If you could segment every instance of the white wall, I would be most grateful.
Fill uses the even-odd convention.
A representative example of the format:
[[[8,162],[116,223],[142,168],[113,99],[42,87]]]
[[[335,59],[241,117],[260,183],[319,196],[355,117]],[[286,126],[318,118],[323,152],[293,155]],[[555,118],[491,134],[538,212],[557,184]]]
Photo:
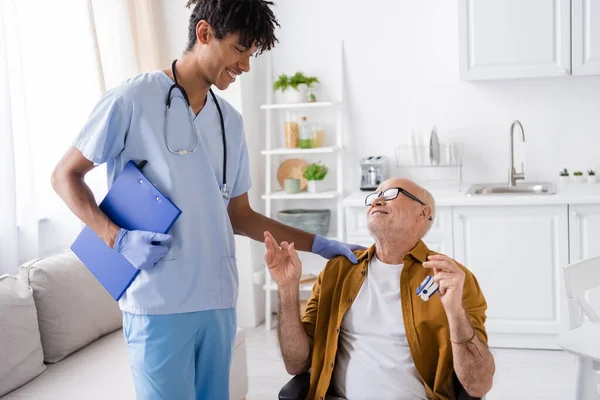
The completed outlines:
[[[518,80],[476,83],[460,82],[458,68],[458,2],[445,0],[373,0],[367,3],[337,0],[278,0],[276,13],[282,26],[278,48],[273,53],[273,74],[305,70],[333,82],[330,54],[336,54],[332,39],[343,39],[346,53],[346,99],[347,105],[346,132],[349,136],[349,156],[346,163],[353,176],[346,175],[348,183],[356,187],[358,178],[357,165],[360,157],[380,153],[392,157],[394,145],[408,143],[411,128],[416,127],[425,131],[437,123],[441,140],[460,141],[465,147],[464,174],[467,181],[505,181],[508,168],[509,126],[517,118],[523,123],[526,135],[525,154],[525,173],[527,179],[556,179],[559,169],[566,166],[571,170],[600,167],[597,151],[600,140],[600,76]]]
[[[513,119],[520,119],[526,131],[525,173],[528,180],[555,179],[560,168],[579,169],[600,168],[595,152],[600,140],[600,77],[593,77],[466,83],[459,81],[458,64],[458,28],[457,1],[439,0],[374,0],[367,3],[345,0],[276,0],[275,13],[282,27],[278,33],[279,43],[271,53],[253,60],[251,73],[245,75],[223,95],[243,112],[250,154],[254,186],[250,193],[251,204],[258,212],[265,209],[259,195],[264,191],[264,158],[259,154],[264,145],[264,117],[258,106],[266,101],[267,89],[270,85],[266,80],[267,63],[271,62],[273,75],[300,71],[320,77],[320,94],[323,99],[336,99],[339,87],[339,43],[344,41],[344,123],[346,140],[345,181],[350,192],[358,189],[358,160],[366,155],[383,154],[393,158],[393,146],[408,143],[411,128],[419,128],[425,132],[437,123],[441,141],[458,141],[465,145],[464,175],[467,181],[504,181],[508,166],[508,130]],[[238,313],[250,326],[263,318],[264,295],[259,285],[249,284],[251,272],[262,268],[262,245],[238,241],[241,290]],[[169,59],[179,57],[187,42],[187,27],[189,12],[182,4],[163,0]],[[517,145],[517,155],[524,153]]]

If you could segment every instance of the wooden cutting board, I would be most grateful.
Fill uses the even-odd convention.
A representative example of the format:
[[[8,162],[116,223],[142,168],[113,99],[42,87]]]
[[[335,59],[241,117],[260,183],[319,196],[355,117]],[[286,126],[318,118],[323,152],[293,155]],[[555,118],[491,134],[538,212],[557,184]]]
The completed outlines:
[[[283,190],[284,186],[284,180],[288,178],[297,178],[301,180],[301,189],[302,191],[306,190],[307,186],[307,181],[303,175],[305,170],[308,165],[304,160],[295,158],[293,159],[289,159],[281,163],[278,169],[277,176],[277,180]]]

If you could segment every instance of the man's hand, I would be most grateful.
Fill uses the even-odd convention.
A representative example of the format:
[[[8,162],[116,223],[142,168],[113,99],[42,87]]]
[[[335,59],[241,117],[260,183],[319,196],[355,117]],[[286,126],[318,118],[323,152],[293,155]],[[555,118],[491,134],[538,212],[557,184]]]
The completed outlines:
[[[294,243],[290,244],[283,242],[279,245],[269,231],[264,232],[266,253],[265,251],[265,261],[268,267],[270,275],[277,284],[280,289],[285,287],[298,286],[302,275],[302,263],[294,246]]]
[[[439,285],[439,289],[442,303],[447,314],[457,315],[459,313],[464,312],[462,303],[463,289],[465,278],[465,273],[452,259],[444,255],[431,255],[426,262],[423,263],[423,267],[433,269],[434,275],[434,279]]]
[[[357,257],[353,253],[354,250],[366,249],[362,246],[343,243],[335,240],[330,240],[319,235],[316,235],[312,247],[312,253],[320,255],[327,259],[331,259],[337,256],[344,256],[354,264],[358,263]]]
[[[463,387],[471,397],[482,398],[492,387],[495,368],[494,360],[486,344],[479,337],[463,305],[462,300],[466,274],[451,258],[443,255],[431,255],[422,266],[433,269],[434,279],[439,285],[439,289],[443,306],[447,315],[452,346],[453,362],[454,370]],[[470,291],[475,289],[471,281]],[[468,310],[473,304],[465,306]]]
[[[146,269],[152,267],[165,256],[168,250],[167,244],[171,239],[171,235],[145,231],[131,231],[120,229],[115,240],[114,249],[118,251],[138,270]]]

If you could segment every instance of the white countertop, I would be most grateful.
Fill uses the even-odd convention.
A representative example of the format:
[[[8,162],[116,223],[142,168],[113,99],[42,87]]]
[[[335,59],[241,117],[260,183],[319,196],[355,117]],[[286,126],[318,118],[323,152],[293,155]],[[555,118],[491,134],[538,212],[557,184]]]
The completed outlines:
[[[516,205],[545,205],[578,204],[600,204],[600,183],[592,184],[587,183],[575,184],[567,184],[563,185],[556,183],[558,193],[550,195],[543,194],[535,195],[511,194],[478,195],[474,196],[467,196],[466,193],[472,184],[463,183],[463,190],[459,193],[457,185],[450,186],[444,185],[431,185],[425,187],[431,192],[435,199],[437,206],[493,206]],[[357,207],[364,206],[364,201],[368,192],[358,191],[346,197],[343,202],[344,206],[353,207]]]

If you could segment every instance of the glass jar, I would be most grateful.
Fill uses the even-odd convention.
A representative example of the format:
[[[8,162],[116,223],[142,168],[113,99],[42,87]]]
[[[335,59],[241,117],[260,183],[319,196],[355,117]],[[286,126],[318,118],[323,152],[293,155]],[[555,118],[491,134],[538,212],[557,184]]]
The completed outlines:
[[[307,87],[306,94],[305,93],[306,101],[309,102],[317,102],[317,93],[313,85]]]
[[[308,123],[306,116],[302,116],[302,122],[300,126],[299,141],[299,147],[303,149],[307,149],[312,147],[312,131],[311,124]]]
[[[299,127],[296,114],[288,112],[286,114],[286,119],[284,123],[285,143],[285,148],[298,148],[299,144]]]
[[[324,147],[325,145],[325,131],[324,127],[320,124],[313,124],[312,129],[312,147],[315,148]]]

